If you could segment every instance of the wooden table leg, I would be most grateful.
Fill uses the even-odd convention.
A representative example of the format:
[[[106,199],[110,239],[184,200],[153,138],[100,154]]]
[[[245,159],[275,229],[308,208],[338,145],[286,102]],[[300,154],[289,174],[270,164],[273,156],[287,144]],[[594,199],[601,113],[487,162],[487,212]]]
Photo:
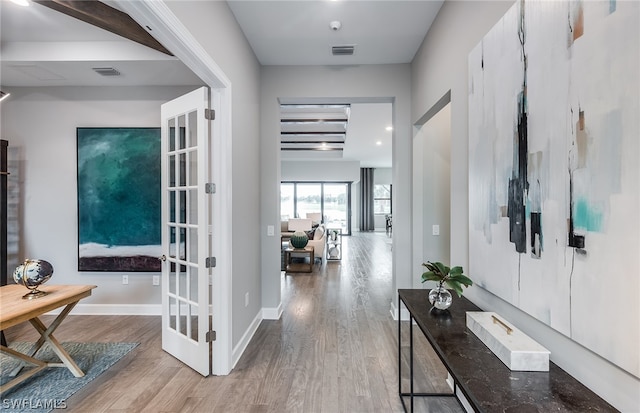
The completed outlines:
[[[18,377],[16,377],[0,387],[0,394],[4,394],[8,390],[19,384],[48,366],[48,363],[39,360],[16,351],[10,348],[4,346],[0,346],[0,349],[2,353],[20,360],[24,362],[32,364],[36,366]]]
[[[40,334],[40,338],[38,340],[25,355],[32,360],[38,360],[33,357],[45,342],[50,344],[52,349],[58,356],[62,362],[72,373],[76,377],[81,377],[85,375],[66,351],[62,347],[58,341],[53,335],[53,333],[75,306],[78,302],[74,302],[67,305],[47,328],[39,318],[35,317],[29,321]],[[24,366],[20,365],[11,372],[12,377],[17,375]],[[53,367],[61,366],[59,363],[48,363],[48,366]],[[32,361],[25,359],[24,360],[33,363]]]

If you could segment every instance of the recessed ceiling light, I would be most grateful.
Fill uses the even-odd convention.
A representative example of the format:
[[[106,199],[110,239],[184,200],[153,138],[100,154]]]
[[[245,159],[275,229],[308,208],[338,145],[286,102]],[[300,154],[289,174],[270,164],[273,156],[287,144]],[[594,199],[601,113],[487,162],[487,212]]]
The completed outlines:
[[[29,4],[28,0],[10,0],[14,3],[21,6],[29,6]]]
[[[376,144],[376,145],[381,146],[382,144],[382,142],[381,141],[377,141]]]
[[[393,129],[393,127],[392,126],[388,126],[384,129],[386,129],[386,131],[392,131]]]

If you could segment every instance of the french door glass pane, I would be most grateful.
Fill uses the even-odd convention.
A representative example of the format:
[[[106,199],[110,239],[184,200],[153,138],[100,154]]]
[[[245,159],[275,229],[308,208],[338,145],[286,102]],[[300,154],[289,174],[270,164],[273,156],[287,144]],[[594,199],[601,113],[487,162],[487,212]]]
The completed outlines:
[[[315,184],[297,184],[297,194],[296,192],[297,208],[296,212],[298,218],[306,218],[306,213],[318,213],[322,212],[321,207],[321,199],[322,195],[320,182]]]
[[[347,219],[348,209],[348,184],[344,183],[339,184],[324,184],[324,214],[328,228],[341,228],[343,233],[348,233],[348,223]]]
[[[287,220],[290,218],[294,218],[294,183],[282,183],[281,186],[281,220]]]

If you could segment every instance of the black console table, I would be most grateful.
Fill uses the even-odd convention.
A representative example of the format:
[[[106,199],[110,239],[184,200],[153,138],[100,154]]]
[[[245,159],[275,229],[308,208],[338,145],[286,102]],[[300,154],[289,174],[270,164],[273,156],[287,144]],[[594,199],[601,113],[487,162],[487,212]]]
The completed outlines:
[[[456,397],[455,393],[436,394],[414,393],[413,351],[413,320],[417,324],[454,380],[454,391],[463,393],[464,397],[476,412],[616,412],[617,410],[570,375],[553,363],[549,362],[549,372],[530,372],[512,371],[466,327],[466,311],[483,311],[464,297],[458,298],[453,292],[453,302],[450,308],[444,312],[436,313],[432,311],[428,299],[429,290],[417,289],[399,289],[398,294],[398,359],[399,393],[405,411],[409,410],[404,399],[410,397],[409,408],[413,412],[415,397]],[[409,362],[410,386],[409,392],[402,392],[402,373],[401,306],[403,302],[409,312],[410,348]]]

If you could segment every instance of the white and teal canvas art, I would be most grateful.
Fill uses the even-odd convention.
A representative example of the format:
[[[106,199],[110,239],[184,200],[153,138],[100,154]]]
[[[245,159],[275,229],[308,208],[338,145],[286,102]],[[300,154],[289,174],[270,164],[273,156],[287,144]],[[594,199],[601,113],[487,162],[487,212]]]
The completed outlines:
[[[640,102],[640,1],[547,1],[519,0],[469,54],[469,275],[478,285],[634,375],[640,378],[640,261],[638,257],[640,249]]]
[[[79,250],[78,271],[160,271],[161,239],[161,187],[160,128],[77,128],[78,194],[78,230]]]

